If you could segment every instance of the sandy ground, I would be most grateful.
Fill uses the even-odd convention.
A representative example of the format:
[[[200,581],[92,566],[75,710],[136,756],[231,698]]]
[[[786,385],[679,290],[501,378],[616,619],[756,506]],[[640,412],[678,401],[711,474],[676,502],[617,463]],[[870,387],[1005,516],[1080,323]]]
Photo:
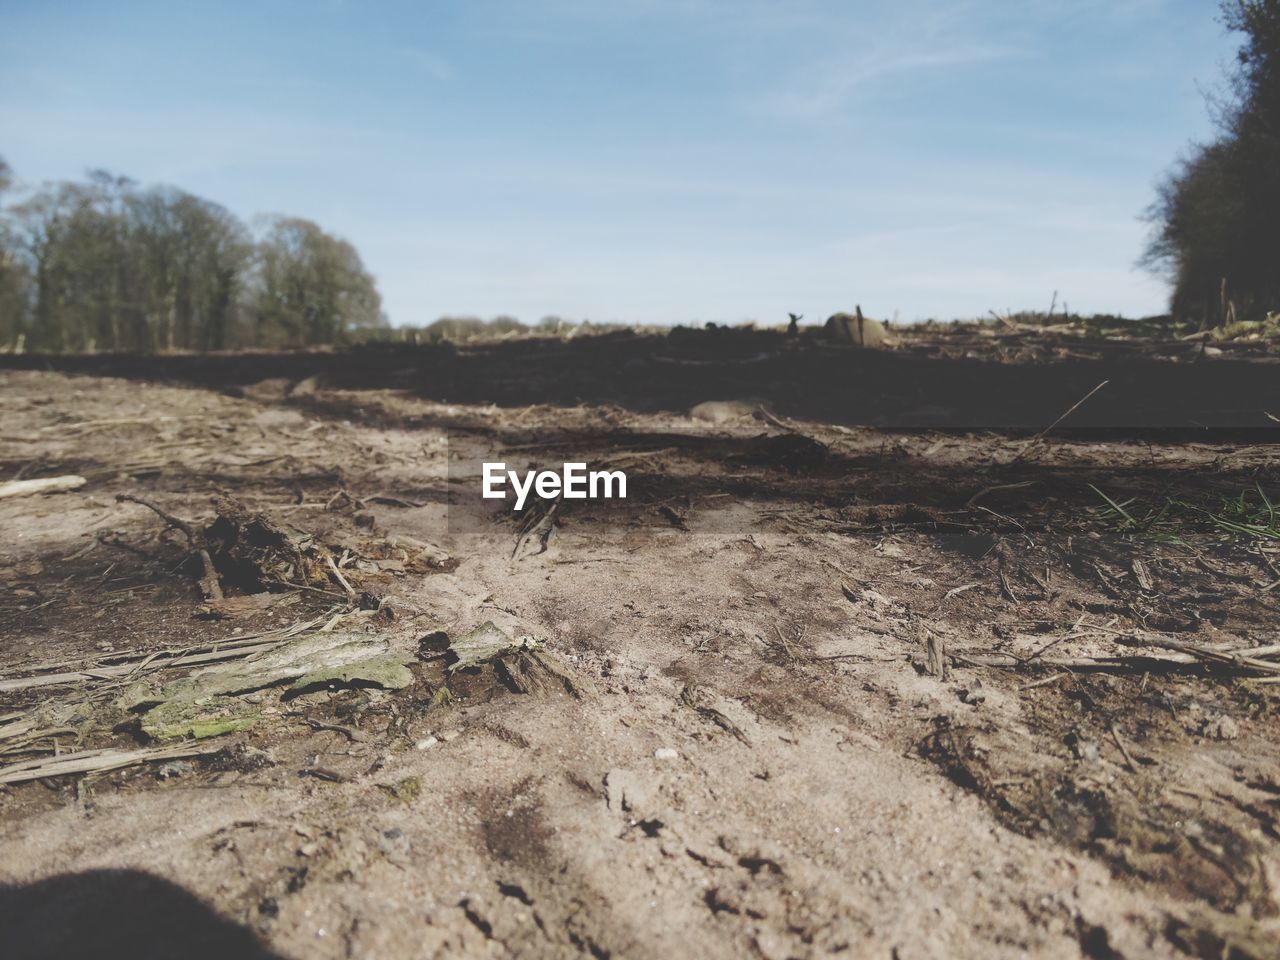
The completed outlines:
[[[1090,483],[1112,491],[1159,482],[1239,492],[1272,469],[1268,447],[1048,442],[1019,460],[1022,442],[985,434],[890,433],[725,413],[715,421],[597,406],[495,408],[430,402],[407,392],[268,383],[236,393],[53,373],[0,372],[0,480],[77,473],[89,482],[72,493],[0,501],[0,679],[103,666],[124,655],[208,644],[315,619],[383,637],[413,666],[414,684],[397,692],[338,684],[285,699],[275,687],[252,694],[265,714],[251,729],[201,742],[217,754],[0,786],[0,917],[8,956],[553,957],[1124,957],[1280,955],[1280,775],[1275,688],[1160,660],[1170,651],[1140,644],[1145,633],[1230,648],[1274,643],[1276,603],[1266,552],[1123,538],[1099,520]],[[431,564],[350,560],[359,603],[332,589],[223,619],[209,619],[181,536],[122,493],[140,496],[193,523],[208,521],[220,494],[359,558],[376,544],[409,545]],[[631,465],[634,497],[626,504],[565,507],[545,544],[507,524],[480,524],[456,503],[462,464],[497,450],[546,464],[563,455]],[[578,682],[574,694],[515,693],[487,673],[447,683],[427,635],[459,636],[485,622],[536,636]],[[105,726],[80,716],[42,739],[0,741],[0,765],[54,753],[148,745],[128,714]],[[0,691],[2,722],[12,724],[95,689],[89,681]],[[1149,659],[1095,671],[1077,663],[1121,654]],[[1032,660],[1018,671],[973,664],[982,655]]]

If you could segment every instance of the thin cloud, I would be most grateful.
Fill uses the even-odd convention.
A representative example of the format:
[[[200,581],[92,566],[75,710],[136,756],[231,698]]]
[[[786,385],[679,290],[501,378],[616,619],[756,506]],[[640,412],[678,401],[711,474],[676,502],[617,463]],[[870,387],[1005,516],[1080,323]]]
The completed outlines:
[[[823,117],[840,110],[859,92],[890,78],[947,68],[1027,58],[1030,51],[1008,45],[975,43],[939,49],[888,49],[827,59],[788,78],[780,87],[759,98],[757,105],[761,112],[788,119],[809,119]]]
[[[454,70],[451,64],[440,56],[418,48],[402,48],[399,52],[412,65],[421,72],[439,81],[448,81],[454,77]]]

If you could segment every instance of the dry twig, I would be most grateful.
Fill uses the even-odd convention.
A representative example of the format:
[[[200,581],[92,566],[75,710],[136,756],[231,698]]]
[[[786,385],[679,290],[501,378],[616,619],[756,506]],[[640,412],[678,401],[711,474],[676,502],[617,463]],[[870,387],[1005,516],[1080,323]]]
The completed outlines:
[[[166,749],[152,750],[143,749],[129,750],[96,749],[23,761],[0,768],[0,784],[12,784],[70,774],[99,773],[159,760],[179,759],[214,752],[219,748],[203,745],[199,746],[183,746]]]
[[[150,509],[163,519],[170,528],[178,529],[187,538],[190,548],[200,559],[204,575],[199,582],[205,595],[205,599],[216,600],[224,599],[218,574],[203,538],[189,523],[165,511],[153,503],[143,498],[128,494],[119,494],[116,498],[117,502],[132,502]]]
[[[1062,414],[1048,426],[1033,436],[1014,459],[1013,463],[1019,462],[1030,450],[1044,439],[1047,435],[1094,395],[1109,383],[1109,380],[1103,380]]]

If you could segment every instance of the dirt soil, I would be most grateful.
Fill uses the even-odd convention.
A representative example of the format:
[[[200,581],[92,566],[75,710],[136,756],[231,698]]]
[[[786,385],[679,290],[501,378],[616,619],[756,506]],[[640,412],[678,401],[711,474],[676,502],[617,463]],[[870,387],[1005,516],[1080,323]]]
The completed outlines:
[[[1203,514],[1134,531],[1097,491],[1135,515],[1144,503],[1214,504],[1277,486],[1275,449],[1254,437],[1051,434],[1037,442],[1010,431],[870,428],[802,414],[796,394],[691,379],[680,402],[727,401],[696,412],[608,397],[572,403],[573,384],[528,386],[521,405],[434,397],[431,386],[344,384],[331,358],[290,358],[290,376],[250,384],[227,363],[185,383],[41,369],[0,372],[0,480],[80,474],[88,483],[73,492],[0,500],[0,772],[85,751],[156,751],[129,766],[0,785],[0,921],[7,956],[520,957],[1280,957],[1280,690],[1261,672],[1181,654],[1168,644],[1265,654],[1279,639],[1274,540],[1235,535]],[[137,697],[193,672],[172,658],[280,642],[288,629],[381,637],[413,676],[406,688],[338,677],[298,689],[276,685],[234,695],[254,709],[252,725],[203,739],[153,742]],[[627,470],[629,499],[539,506],[524,525],[480,517],[470,465],[490,457],[521,466],[581,460]],[[554,682],[524,683],[508,659],[453,671],[447,647],[483,624],[541,641]],[[299,551],[297,565],[229,565],[228,504],[244,530],[259,520]],[[194,543],[152,509],[186,521],[218,566],[223,600],[211,599]],[[1080,394],[1027,401],[1060,413]]]

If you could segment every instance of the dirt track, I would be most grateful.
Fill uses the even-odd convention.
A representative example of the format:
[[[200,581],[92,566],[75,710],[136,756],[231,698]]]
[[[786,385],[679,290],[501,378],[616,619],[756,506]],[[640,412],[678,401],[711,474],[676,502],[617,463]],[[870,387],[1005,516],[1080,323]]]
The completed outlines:
[[[552,956],[640,957],[955,956],[1274,956],[1280,903],[1280,790],[1275,689],[1174,658],[1143,637],[1246,648],[1277,642],[1271,555],[1191,528],[1177,544],[1119,535],[1090,483],[1117,499],[1173,493],[1191,502],[1275,483],[1272,448],[1222,443],[1051,441],[1028,451],[1008,435],[852,428],[793,418],[804,405],[712,423],[623,401],[564,406],[573,385],[547,386],[533,406],[442,403],[423,389],[342,389],[339,375],[297,392],[270,382],[238,393],[48,372],[6,372],[2,377],[4,478],[79,473],[90,482],[74,493],[2,502],[0,679],[109,665],[114,655],[196,645],[340,613],[340,629],[383,634],[413,665],[414,685],[396,692],[338,685],[282,700],[278,688],[255,693],[264,715],[251,729],[211,741],[212,756],[0,788],[0,928],[16,932],[17,956],[76,956],[125,944],[134,956],[247,954],[246,930],[285,957]],[[207,520],[220,493],[347,553],[362,603],[313,591],[233,619],[206,619],[182,538],[119,493],[138,495],[183,518]],[[626,505],[566,507],[548,540],[462,519],[455,459],[496,453],[552,463],[566,450],[600,463],[628,459],[635,495]],[[486,670],[447,681],[426,637],[437,629],[455,637],[485,622],[540,638],[577,681],[577,695],[516,694]],[[133,746],[144,740],[127,710],[109,727],[78,717],[27,752]],[[5,722],[86,688],[72,685],[0,692]],[[679,402],[742,397],[721,380],[690,382]],[[386,543],[425,545],[429,570],[374,554]],[[1018,670],[974,665],[991,656],[1029,661]],[[1036,403],[1061,413],[1057,393]]]

